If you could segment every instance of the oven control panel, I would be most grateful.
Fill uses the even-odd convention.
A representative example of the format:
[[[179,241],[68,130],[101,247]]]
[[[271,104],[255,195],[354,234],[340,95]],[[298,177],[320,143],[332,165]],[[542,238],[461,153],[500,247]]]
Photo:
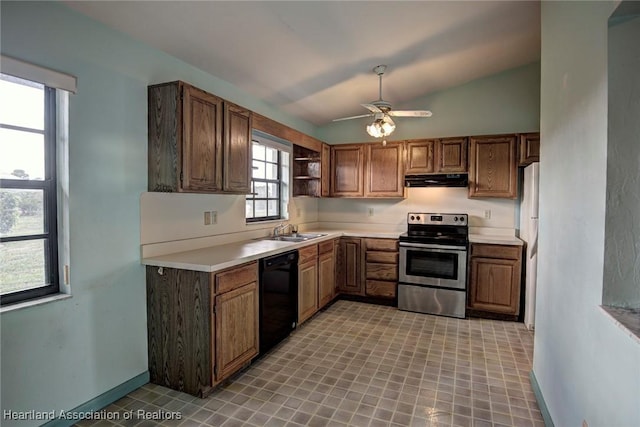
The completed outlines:
[[[439,225],[457,225],[464,226],[468,225],[468,214],[451,214],[429,213],[409,213],[407,217],[407,223],[410,224]]]

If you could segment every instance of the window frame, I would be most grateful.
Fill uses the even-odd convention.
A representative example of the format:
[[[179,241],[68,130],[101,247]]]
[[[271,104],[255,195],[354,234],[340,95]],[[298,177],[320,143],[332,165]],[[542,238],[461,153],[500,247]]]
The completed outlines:
[[[250,178],[252,191],[255,190],[255,181],[267,184],[267,196],[263,197],[257,198],[255,192],[252,193],[246,197],[245,201],[252,201],[253,212],[254,216],[250,217],[246,217],[246,206],[245,209],[245,219],[247,224],[268,221],[283,220],[282,203],[283,197],[282,193],[283,189],[282,164],[282,150],[264,143],[259,138],[253,137],[252,139],[251,162],[252,168],[254,160],[265,163],[265,177],[266,175],[266,165],[275,163],[265,160],[255,159],[253,156],[253,144],[258,144],[268,148],[275,149],[277,152],[277,179],[258,178],[254,178],[252,173]],[[267,201],[267,213],[269,200],[273,200],[277,201],[277,215],[255,217],[255,205],[256,201]],[[268,196],[268,184],[278,184],[278,199]]]
[[[6,306],[31,300],[60,292],[60,284],[58,258],[58,212],[57,189],[58,185],[57,170],[57,112],[56,89],[44,84],[44,131],[0,123],[0,127],[18,131],[43,134],[44,138],[45,176],[42,180],[0,179],[0,189],[43,190],[43,232],[39,234],[0,237],[0,243],[34,240],[45,240],[45,285],[0,295],[0,306]],[[19,77],[23,80],[34,81],[27,79]]]

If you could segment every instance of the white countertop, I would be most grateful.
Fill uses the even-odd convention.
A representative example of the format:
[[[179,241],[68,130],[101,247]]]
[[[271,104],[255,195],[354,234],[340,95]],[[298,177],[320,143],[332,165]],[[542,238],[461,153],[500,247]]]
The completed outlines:
[[[142,260],[143,265],[182,269],[195,271],[214,272],[269,256],[304,247],[313,244],[343,236],[352,237],[383,238],[397,239],[401,232],[395,232],[360,230],[340,230],[321,229],[317,230],[305,230],[304,233],[321,233],[327,235],[302,242],[288,242],[269,240],[265,238],[243,241],[164,255],[144,258]],[[521,239],[511,236],[476,234],[469,234],[470,243],[480,243],[514,245],[523,245]]]
[[[302,242],[288,242],[269,240],[265,238],[253,240],[248,240],[216,246],[158,256],[143,258],[141,263],[145,265],[208,272],[212,272],[221,270],[258,259],[315,244],[342,236],[380,238],[398,238],[400,232],[389,232],[354,230],[333,230],[322,229],[318,230],[305,230],[304,233],[321,233],[327,235]]]
[[[512,245],[523,246],[524,242],[520,239],[514,236],[482,234],[469,234],[469,239],[470,243],[482,243],[491,244]]]

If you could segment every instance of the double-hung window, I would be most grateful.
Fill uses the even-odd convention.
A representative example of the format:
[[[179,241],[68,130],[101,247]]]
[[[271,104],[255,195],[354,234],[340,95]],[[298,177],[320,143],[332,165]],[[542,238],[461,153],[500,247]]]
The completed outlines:
[[[56,124],[60,116],[56,110],[67,103],[59,101],[67,97],[58,97],[56,88],[35,81],[0,73],[0,185],[0,301],[2,306],[60,292],[58,268],[58,221],[57,140],[58,134]],[[30,71],[35,70],[34,75],[47,79],[53,72],[15,60],[3,57],[3,67]]]
[[[252,222],[286,219],[286,207],[289,198],[290,148],[287,144],[254,134],[252,144],[252,169],[251,192],[246,198],[246,222]]]

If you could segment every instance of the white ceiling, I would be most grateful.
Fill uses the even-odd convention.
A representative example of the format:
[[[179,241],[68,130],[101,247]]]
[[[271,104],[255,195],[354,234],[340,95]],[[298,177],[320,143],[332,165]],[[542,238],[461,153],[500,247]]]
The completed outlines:
[[[290,114],[318,125],[326,124],[335,118],[366,113],[360,105],[378,98],[377,76],[370,70],[379,63],[389,65],[384,79],[383,98],[397,106],[427,94],[535,61],[540,59],[540,1],[203,1],[66,1],[72,8],[220,78]]]

